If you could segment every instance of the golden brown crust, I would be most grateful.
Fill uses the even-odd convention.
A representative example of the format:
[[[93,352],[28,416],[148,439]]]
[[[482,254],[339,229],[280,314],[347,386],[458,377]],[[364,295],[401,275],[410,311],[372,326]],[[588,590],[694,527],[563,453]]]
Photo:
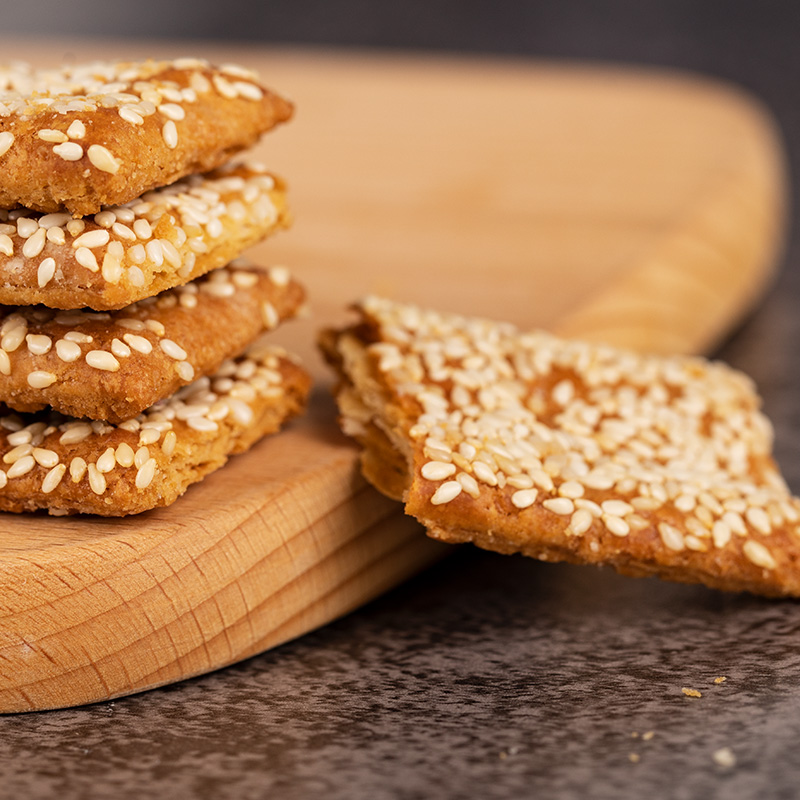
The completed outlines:
[[[360,324],[322,338],[323,348],[343,379],[337,390],[346,430],[365,446],[365,474],[381,489],[395,496],[403,483],[406,511],[424,523],[432,537],[451,542],[469,542],[503,553],[520,552],[543,560],[610,565],[624,574],[645,575],[773,596],[800,595],[800,501],[790,495],[771,457],[771,430],[748,379],[727,367],[699,359],[646,357],[616,349],[560,340],[544,333],[522,334],[507,325],[431,312],[372,298],[359,306]],[[405,481],[398,481],[397,469],[405,463]],[[385,460],[389,442],[397,455]]]
[[[88,307],[97,310],[119,309],[141,299],[179,285],[233,260],[246,248],[290,223],[283,183],[256,165],[235,165],[201,176],[191,176],[170,186],[148,193],[124,207],[109,207],[93,217],[74,221],[66,213],[49,215],[24,210],[0,211],[0,303],[11,305],[31,305],[39,303],[55,308],[70,309]]]
[[[302,411],[309,391],[310,377],[292,360],[277,348],[262,348],[249,356],[225,363],[214,379],[203,379],[120,427],[67,419],[56,414],[22,415],[12,414],[0,417],[0,510],[18,512],[46,509],[52,514],[85,513],[113,516],[131,515],[174,502],[189,486],[224,464],[230,455],[242,452],[266,434],[276,432],[284,422]]]
[[[0,168],[4,173],[0,188],[0,208],[13,208],[18,205],[45,212],[56,212],[65,208],[75,216],[97,213],[105,205],[125,204],[154,187],[166,185],[184,176],[213,169],[244,148],[251,146],[263,132],[290,118],[293,108],[288,101],[259,85],[255,74],[236,67],[215,68],[203,61],[185,60],[176,61],[85,65],[55,70],[36,71],[18,66],[0,71]]]
[[[49,406],[66,415],[118,423],[127,420],[201,376],[213,373],[225,359],[239,355],[257,336],[296,314],[304,300],[304,292],[283,267],[267,270],[230,265],[196,281],[112,313],[56,312],[43,307],[0,307],[0,400],[14,410],[30,412]]]

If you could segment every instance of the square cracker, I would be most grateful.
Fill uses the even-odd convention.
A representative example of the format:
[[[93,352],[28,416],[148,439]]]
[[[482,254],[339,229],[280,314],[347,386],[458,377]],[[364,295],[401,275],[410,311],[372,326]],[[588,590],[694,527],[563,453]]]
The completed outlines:
[[[663,578],[773,596],[800,595],[800,502],[790,494],[771,456],[772,430],[749,378],[727,366],[698,358],[645,356],[615,348],[562,340],[544,332],[521,333],[511,325],[438,313],[371,297],[358,305],[359,323],[347,329],[323,333],[322,348],[342,378],[336,390],[344,430],[363,444],[362,465],[365,476],[386,494],[404,500],[407,512],[424,524],[432,537],[450,542],[469,542],[503,553],[519,552],[542,560],[609,565],[625,574]]]
[[[180,59],[172,61],[97,62],[54,69],[34,69],[21,63],[0,69],[0,168],[4,176],[0,186],[0,208],[24,207],[50,213],[66,209],[76,217],[99,212],[102,206],[127,203],[152,188],[167,185],[186,175],[210,170],[228,161],[233,154],[254,144],[261,134],[292,116],[292,104],[259,84],[256,74],[235,65],[215,67],[200,59]]]

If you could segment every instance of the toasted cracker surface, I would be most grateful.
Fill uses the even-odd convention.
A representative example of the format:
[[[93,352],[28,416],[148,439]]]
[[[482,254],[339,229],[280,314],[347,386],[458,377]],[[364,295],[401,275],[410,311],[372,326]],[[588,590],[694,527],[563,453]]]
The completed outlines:
[[[234,153],[255,143],[260,135],[292,115],[291,103],[260,85],[254,73],[232,65],[217,68],[197,59],[132,63],[96,63],[37,70],[18,64],[0,70],[0,207],[5,208],[24,207],[50,213],[65,210],[76,216],[98,213],[104,205],[125,204],[152,188],[167,185],[189,174],[211,170],[228,160]]]
[[[214,376],[200,379],[141,414],[118,425],[69,418],[47,411],[36,414],[6,413],[0,416],[0,510],[18,512],[46,509],[52,514],[86,513],[120,517],[173,503],[190,485],[224,464],[231,455],[245,451],[267,433],[272,433],[304,407],[310,385],[309,375],[280,349],[259,345],[242,357],[224,362]]]
[[[97,310],[116,309],[179,285],[231,261],[245,249],[290,223],[283,183],[257,165],[230,165],[205,175],[193,175],[164,188],[154,190],[124,206],[108,207],[92,217],[72,219],[68,213],[43,214],[23,209],[0,211],[0,303],[11,305],[43,304],[54,308],[71,309],[87,307]]]
[[[118,423],[130,418],[203,375],[213,373],[225,359],[239,355],[257,336],[296,314],[304,300],[304,292],[284,268],[263,269],[230,265],[183,286],[112,312],[56,311],[40,306],[0,307],[0,401],[17,411],[36,411],[48,406],[66,415]]]

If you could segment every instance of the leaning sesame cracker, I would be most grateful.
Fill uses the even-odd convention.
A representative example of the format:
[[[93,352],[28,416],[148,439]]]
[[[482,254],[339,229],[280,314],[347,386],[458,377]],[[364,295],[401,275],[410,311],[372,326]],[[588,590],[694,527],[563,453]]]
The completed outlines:
[[[217,68],[199,59],[132,63],[99,63],[38,70],[20,63],[0,70],[0,208],[20,206],[50,213],[66,210],[76,216],[98,213],[103,205],[125,204],[150,189],[170,183],[189,174],[211,170],[228,160],[234,153],[255,143],[260,134],[291,117],[292,104],[261,86],[255,74],[233,64]]]
[[[258,165],[226,166],[206,175],[190,176],[167,187],[154,190],[124,206],[111,206],[89,218],[74,220],[66,213],[42,214],[24,209],[0,210],[0,304],[27,305],[39,303],[55,308],[72,309],[86,306],[98,310],[117,309],[186,282],[230,261],[251,245],[289,224],[283,184]]]
[[[66,418],[54,412],[25,415],[10,413],[0,416],[0,510],[19,512],[47,509],[50,514],[92,513],[111,517],[138,513],[174,502],[189,486],[223,465],[231,454],[241,453],[303,409],[310,385],[310,378],[281,348],[257,346],[239,359],[224,362],[213,378],[202,378],[141,414],[117,425]]]
[[[361,460],[366,477],[385,493],[405,501],[407,512],[423,522],[432,537],[451,542],[469,542],[504,553],[520,552],[547,561],[607,564],[628,575],[647,575],[769,595],[800,595],[800,502],[790,494],[771,457],[772,432],[749,378],[723,365],[696,358],[654,358],[614,348],[561,340],[543,332],[521,333],[511,325],[447,315],[372,298],[358,305],[359,325],[323,335],[322,347],[343,378],[337,392],[344,430],[366,446]]]
[[[0,307],[0,401],[17,411],[36,411],[48,406],[64,414],[117,423],[130,418],[202,375],[213,373],[225,359],[239,355],[256,337],[296,314],[305,299],[303,290],[282,266],[267,270],[230,265],[193,282],[110,313],[78,311],[56,311],[40,306]]]

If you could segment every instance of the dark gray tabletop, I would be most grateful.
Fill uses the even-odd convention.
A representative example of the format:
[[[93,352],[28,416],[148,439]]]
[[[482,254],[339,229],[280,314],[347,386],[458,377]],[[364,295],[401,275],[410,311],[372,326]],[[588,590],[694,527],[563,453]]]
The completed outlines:
[[[800,773],[800,605],[647,580],[626,579],[607,571],[541,563],[464,548],[425,574],[344,619],[275,650],[218,673],[134,697],[78,709],[0,718],[0,797],[329,798],[505,798],[528,797],[790,798],[799,793]],[[387,24],[338,38],[354,43],[437,46],[568,57],[605,58],[694,68],[734,80],[759,93],[776,112],[785,132],[792,164],[800,150],[800,106],[796,98],[800,60],[793,4],[726,2],[648,2],[601,4],[581,16],[570,3],[474,3],[474,25],[459,16],[455,28],[427,17],[415,40],[408,21],[389,15]],[[756,379],[776,428],[777,456],[794,491],[800,493],[800,290],[798,225],[794,226],[778,288],[718,354]],[[306,41],[329,41],[312,13]],[[347,2],[346,8],[372,20],[369,4]],[[683,688],[698,690],[700,697],[685,696]]]

